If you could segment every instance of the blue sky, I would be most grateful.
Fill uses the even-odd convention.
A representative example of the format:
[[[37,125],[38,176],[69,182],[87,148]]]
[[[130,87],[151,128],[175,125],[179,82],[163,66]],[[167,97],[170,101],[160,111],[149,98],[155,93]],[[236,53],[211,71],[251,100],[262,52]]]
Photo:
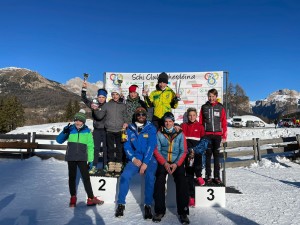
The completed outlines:
[[[64,83],[73,77],[80,76],[85,72],[91,74],[90,81],[94,82],[103,79],[102,75],[105,71],[128,72],[162,72],[229,71],[229,82],[241,85],[251,100],[255,100],[267,97],[270,93],[283,88],[293,89],[299,91],[300,80],[299,76],[300,72],[300,1],[296,0],[173,0],[46,0],[1,0],[0,5],[0,68],[11,66],[26,68],[36,71],[49,79]]]

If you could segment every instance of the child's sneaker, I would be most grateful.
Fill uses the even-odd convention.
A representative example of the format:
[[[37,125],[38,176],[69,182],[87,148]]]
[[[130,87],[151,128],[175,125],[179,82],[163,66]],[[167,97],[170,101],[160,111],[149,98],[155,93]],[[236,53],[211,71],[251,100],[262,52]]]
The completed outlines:
[[[72,207],[76,207],[77,197],[75,196],[71,196],[69,206]]]
[[[205,182],[203,178],[202,177],[198,177],[197,179],[197,183],[201,186],[205,185]]]
[[[206,182],[207,184],[211,184],[212,182],[212,178],[206,178]]]
[[[92,198],[88,198],[87,201],[87,206],[93,206],[99,204],[97,205],[101,205],[105,202],[101,200],[96,197]]]
[[[214,178],[214,183],[219,184],[223,183],[222,182],[220,178]]]
[[[89,174],[92,175],[96,174],[98,170],[97,170],[96,166],[93,166],[91,170],[89,170]]]
[[[190,197],[189,200],[189,207],[195,207],[195,198]]]

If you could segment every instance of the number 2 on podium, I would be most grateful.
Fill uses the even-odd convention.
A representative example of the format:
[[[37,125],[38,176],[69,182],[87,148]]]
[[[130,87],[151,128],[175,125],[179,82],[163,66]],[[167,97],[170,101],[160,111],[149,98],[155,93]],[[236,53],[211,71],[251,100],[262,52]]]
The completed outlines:
[[[106,189],[104,187],[106,183],[106,180],[105,179],[101,179],[99,180],[100,186],[98,190],[101,191],[105,191]]]

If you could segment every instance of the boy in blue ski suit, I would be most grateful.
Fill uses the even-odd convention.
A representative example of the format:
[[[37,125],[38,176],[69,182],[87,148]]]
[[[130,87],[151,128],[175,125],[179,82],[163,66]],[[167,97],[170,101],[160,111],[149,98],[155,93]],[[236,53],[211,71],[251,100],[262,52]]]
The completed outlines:
[[[156,128],[151,122],[146,120],[147,116],[147,112],[144,108],[140,107],[135,110],[136,122],[129,125],[127,131],[128,139],[124,144],[124,148],[128,162],[126,165],[120,178],[120,182],[118,198],[117,202],[118,204],[115,215],[117,217],[123,216],[123,212],[125,209],[125,203],[126,196],[129,190],[130,181],[133,176],[138,173],[145,176],[145,200],[144,198],[145,207],[144,205],[145,210],[144,219],[152,219],[151,205],[153,201],[153,196],[155,179],[155,175],[157,166],[157,162],[153,154],[154,150],[157,145],[156,132]]]

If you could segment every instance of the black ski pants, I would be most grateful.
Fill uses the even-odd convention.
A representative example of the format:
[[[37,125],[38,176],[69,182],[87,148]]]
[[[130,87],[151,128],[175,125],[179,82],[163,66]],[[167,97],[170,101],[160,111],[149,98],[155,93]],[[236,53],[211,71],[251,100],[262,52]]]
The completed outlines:
[[[217,135],[208,135],[205,137],[211,141],[211,143],[206,151],[206,178],[211,178],[211,172],[212,174],[211,165],[211,160],[213,154],[214,162],[214,178],[220,178],[220,157],[219,159],[220,151],[220,145],[222,138],[221,136]]]
[[[89,177],[87,162],[85,161],[68,161],[69,180],[69,187],[70,195],[73,196],[75,195],[76,197],[76,183],[77,167],[78,165],[81,174],[85,190],[89,199],[94,197],[90,180],[90,175]]]
[[[107,163],[107,149],[106,136],[106,132],[104,128],[94,128],[93,134],[94,146],[94,158],[93,165],[96,167],[99,161],[99,152],[102,152],[103,160],[103,165],[104,167]]]
[[[180,165],[182,166],[177,167],[177,168],[172,175],[173,176],[176,187],[176,195],[177,211],[178,215],[186,214],[187,216],[189,213],[189,206],[188,208],[189,199],[188,188],[186,179],[185,174],[184,164]],[[163,165],[159,164],[157,168],[156,175],[156,179],[154,189],[155,212],[155,213],[160,214],[165,214],[166,210],[165,195],[165,190],[166,178],[167,172]]]
[[[194,158],[194,162],[192,166],[189,165],[189,162],[188,155],[185,160],[185,164],[186,176],[189,189],[189,196],[192,196],[190,197],[195,198],[195,185],[194,176],[196,175],[197,179],[198,177],[202,177],[202,155],[200,154],[195,154]]]
[[[119,132],[107,132],[106,134],[107,140],[108,156],[108,162],[118,162],[122,163],[123,155],[123,146],[121,142],[121,131]]]

